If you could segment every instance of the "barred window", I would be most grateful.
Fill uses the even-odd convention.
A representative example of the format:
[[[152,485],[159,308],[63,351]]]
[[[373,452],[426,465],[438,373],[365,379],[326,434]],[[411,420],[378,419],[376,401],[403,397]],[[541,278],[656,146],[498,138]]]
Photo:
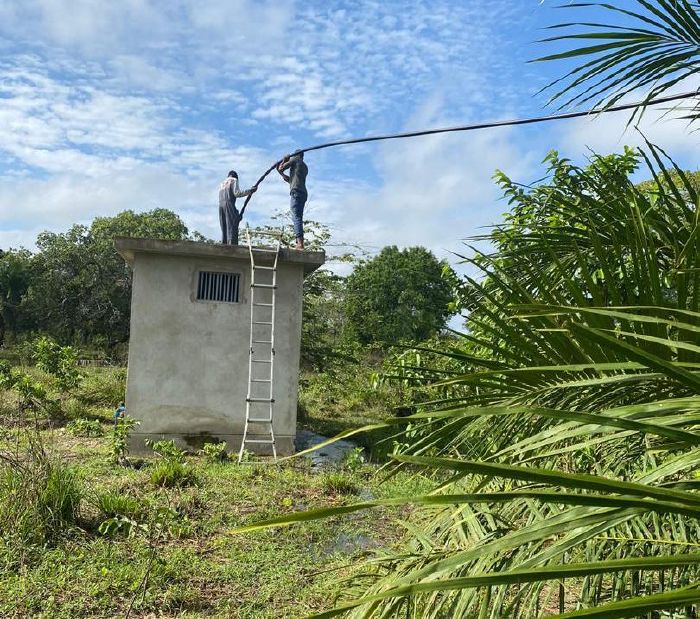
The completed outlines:
[[[239,302],[240,274],[227,272],[200,271],[198,274],[197,291],[196,299],[202,301],[215,301],[220,302],[235,303]]]

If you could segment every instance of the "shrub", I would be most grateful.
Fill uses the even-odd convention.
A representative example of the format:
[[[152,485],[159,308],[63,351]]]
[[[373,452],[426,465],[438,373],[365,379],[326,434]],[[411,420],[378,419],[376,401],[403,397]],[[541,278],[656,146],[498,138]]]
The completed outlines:
[[[181,487],[196,485],[197,479],[194,470],[186,463],[175,459],[167,458],[157,463],[151,472],[150,480],[153,485],[166,488]]]
[[[103,436],[104,432],[103,428],[99,421],[95,420],[91,420],[83,418],[80,418],[70,422],[66,426],[67,431],[74,436],[83,437],[98,437]]]
[[[82,377],[77,368],[77,351],[73,348],[69,346],[61,346],[50,338],[44,336],[37,339],[34,345],[33,358],[39,368],[55,377],[60,388],[64,390],[69,390],[77,386]]]

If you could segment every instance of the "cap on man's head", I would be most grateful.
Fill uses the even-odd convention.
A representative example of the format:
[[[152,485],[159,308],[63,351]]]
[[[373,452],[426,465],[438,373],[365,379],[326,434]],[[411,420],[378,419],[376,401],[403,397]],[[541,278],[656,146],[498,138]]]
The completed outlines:
[[[238,178],[238,175],[236,171],[234,170],[232,170],[228,172],[228,177],[231,177]]]

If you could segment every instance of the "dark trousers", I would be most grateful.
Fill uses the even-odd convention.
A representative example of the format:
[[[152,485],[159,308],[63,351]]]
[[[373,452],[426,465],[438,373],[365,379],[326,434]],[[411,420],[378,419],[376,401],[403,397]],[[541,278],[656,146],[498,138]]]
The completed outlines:
[[[304,207],[307,200],[307,193],[293,188],[290,193],[290,209],[292,217],[295,239],[304,239],[303,228],[303,217]]]
[[[222,244],[238,244],[239,228],[241,220],[240,214],[234,205],[227,205],[224,207],[219,206],[219,215],[222,234]]]

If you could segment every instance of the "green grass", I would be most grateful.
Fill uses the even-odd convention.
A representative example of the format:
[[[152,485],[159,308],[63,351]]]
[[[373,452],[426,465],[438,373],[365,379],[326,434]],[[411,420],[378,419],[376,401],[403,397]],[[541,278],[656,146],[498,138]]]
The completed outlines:
[[[385,384],[377,386],[373,386],[374,369],[365,365],[348,364],[328,374],[320,374],[305,372],[301,375],[299,401],[299,422],[300,426],[325,436],[331,437],[351,429],[383,421],[395,415],[395,408],[402,403],[395,389]],[[353,438],[354,442],[365,448],[374,460],[381,461],[387,452],[391,452],[392,444],[390,437],[396,432],[390,428],[380,432],[358,435]]]
[[[20,565],[9,559],[8,535],[0,538],[0,617],[26,618],[123,617],[133,601],[132,617],[244,618],[249,619],[300,617],[332,606],[342,578],[350,574],[352,559],[369,550],[387,548],[399,540],[403,529],[396,521],[407,517],[407,510],[387,510],[243,535],[231,535],[232,528],[285,513],[324,506],[340,505],[357,499],[357,492],[386,497],[414,493],[431,487],[425,480],[400,474],[383,484],[373,475],[374,465],[361,465],[316,473],[305,459],[293,460],[277,466],[265,464],[238,465],[200,454],[184,456],[184,466],[198,482],[194,485],[156,483],[152,481],[167,459],[154,455],[138,470],[109,462],[111,425],[104,424],[105,436],[74,436],[65,427],[40,431],[52,461],[61,462],[76,485],[79,508],[71,512],[68,526],[57,529],[49,545],[35,544]],[[90,389],[75,397],[86,404],[89,418],[106,420],[110,396],[101,395],[97,385],[106,385],[106,392],[117,394],[113,375],[102,377],[93,369]],[[0,432],[0,449],[14,448],[14,432]],[[101,533],[108,522],[133,523],[112,534]],[[353,425],[365,423],[366,417],[352,416]],[[27,439],[24,435],[19,448],[26,449]],[[384,414],[373,407],[369,416]],[[151,551],[149,539],[154,542],[155,554]]]

